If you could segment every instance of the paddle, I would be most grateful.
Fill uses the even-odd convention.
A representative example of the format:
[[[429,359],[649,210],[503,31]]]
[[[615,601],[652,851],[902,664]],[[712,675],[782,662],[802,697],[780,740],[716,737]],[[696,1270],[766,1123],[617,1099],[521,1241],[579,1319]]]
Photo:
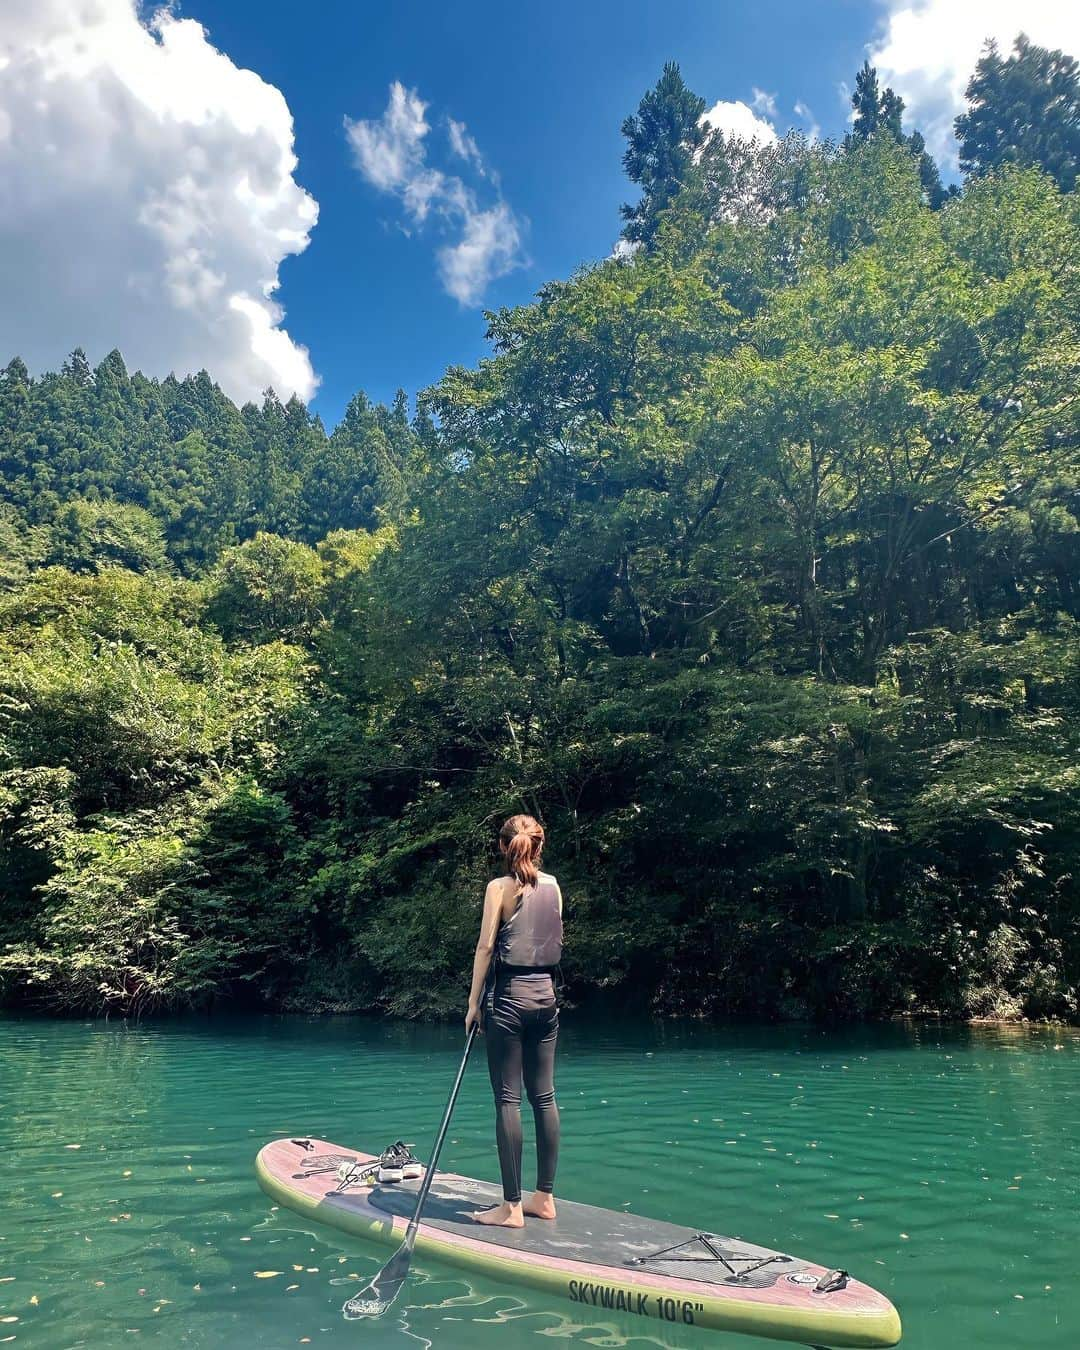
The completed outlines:
[[[417,1197],[417,1202],[403,1241],[393,1255],[368,1285],[343,1305],[343,1315],[350,1320],[383,1315],[395,1300],[408,1275],[421,1213],[434,1178],[438,1161],[478,1028],[475,1022],[468,1032],[464,1053]]]

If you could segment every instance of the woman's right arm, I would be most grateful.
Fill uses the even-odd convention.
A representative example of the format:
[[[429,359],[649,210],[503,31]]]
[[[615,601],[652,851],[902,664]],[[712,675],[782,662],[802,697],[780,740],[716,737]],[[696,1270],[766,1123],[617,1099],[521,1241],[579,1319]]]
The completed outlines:
[[[474,957],[472,981],[464,1029],[468,1033],[473,1023],[480,1023],[480,1002],[490,966],[501,918],[502,904],[502,888],[497,880],[492,880],[488,885],[485,896],[481,929]]]

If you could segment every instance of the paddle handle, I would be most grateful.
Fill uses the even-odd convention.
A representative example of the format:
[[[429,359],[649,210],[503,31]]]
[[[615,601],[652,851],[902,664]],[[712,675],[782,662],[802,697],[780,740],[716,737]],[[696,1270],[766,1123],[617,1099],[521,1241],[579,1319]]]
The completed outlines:
[[[457,1100],[471,1051],[478,1032],[478,1025],[475,1021],[470,1028],[466,1041],[465,1050],[455,1079],[417,1198],[417,1202],[405,1236],[405,1244],[411,1246],[417,1230],[421,1213],[433,1180],[454,1107]]]

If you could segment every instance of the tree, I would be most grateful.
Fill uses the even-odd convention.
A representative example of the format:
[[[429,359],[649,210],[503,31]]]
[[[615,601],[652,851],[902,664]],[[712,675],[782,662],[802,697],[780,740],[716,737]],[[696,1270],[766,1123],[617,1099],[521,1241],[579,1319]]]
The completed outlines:
[[[851,101],[854,115],[852,129],[845,141],[849,144],[868,141],[880,134],[908,148],[918,164],[920,181],[926,202],[933,209],[938,209],[951,194],[944,189],[936,163],[926,149],[924,137],[918,130],[907,136],[903,129],[904,100],[889,87],[880,92],[876,69],[867,60],[857,74]]]
[[[93,380],[93,375],[83,347],[76,347],[64,363],[61,374],[80,385],[88,384]]]
[[[960,143],[960,165],[965,172],[978,178],[1005,164],[1034,165],[1049,173],[1063,192],[1073,191],[1080,169],[1080,68],[1076,60],[1059,50],[1051,50],[1035,45],[1023,34],[1018,35],[1011,55],[1003,59],[995,42],[989,42],[966,89],[968,110],[955,119],[956,136]]]
[[[317,554],[305,545],[261,531],[252,539],[225,552],[208,581],[208,615],[228,640],[264,644],[280,640],[295,643],[303,642],[319,624],[325,570]]]
[[[32,569],[41,565],[48,552],[49,544],[49,529],[39,526],[28,526],[18,511],[9,504],[0,502],[0,587],[9,587],[23,583]]]
[[[392,409],[372,404],[363,391],[352,397],[340,422],[311,463],[305,480],[303,501],[306,532],[304,537],[313,543],[334,529],[376,529],[389,513],[390,517],[403,500],[409,462],[417,436],[409,423],[406,396],[399,390]]]
[[[47,562],[63,564],[73,571],[97,571],[104,567],[118,566],[137,573],[153,572],[169,568],[161,522],[142,507],[110,501],[101,502],[73,499],[57,515]]]
[[[621,213],[626,223],[621,236],[630,242],[651,246],[662,215],[683,185],[695,154],[705,142],[709,132],[701,120],[707,106],[706,101],[688,89],[682,78],[678,64],[668,62],[655,88],[642,98],[637,113],[626,118],[621,130],[628,143],[622,162],[629,178],[641,187],[642,195],[638,203],[622,205]]]
[[[947,200],[958,195],[958,189],[953,185],[946,190],[942,183],[936,162],[926,148],[923,134],[916,130],[906,138],[907,146],[918,164],[920,181],[925,201],[935,211]]]
[[[851,135],[853,139],[862,140],[868,139],[878,131],[882,118],[882,100],[875,68],[866,60],[856,76],[855,87],[851,97],[851,104],[854,114]]]
[[[305,911],[296,905],[297,885],[282,862],[291,835],[287,807],[253,780],[264,776],[274,741],[303,695],[304,654],[281,643],[229,650],[213,629],[200,622],[197,586],[164,576],[142,577],[115,567],[90,576],[51,567],[31,577],[18,595],[0,593],[0,994],[63,1010],[115,1008],[124,1013],[200,1002],[258,975],[268,985],[275,966],[288,970],[305,944]]]

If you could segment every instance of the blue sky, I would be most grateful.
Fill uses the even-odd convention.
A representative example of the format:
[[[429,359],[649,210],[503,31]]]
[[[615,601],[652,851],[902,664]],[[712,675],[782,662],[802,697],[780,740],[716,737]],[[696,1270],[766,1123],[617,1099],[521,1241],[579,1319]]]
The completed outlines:
[[[907,126],[922,129],[947,178],[956,170],[952,125],[983,42],[992,35],[1007,49],[1020,26],[1039,44],[1080,54],[1080,6],[1047,0],[553,0],[545,4],[332,0],[181,0],[163,8],[153,0],[0,0],[0,365],[19,354],[34,373],[57,368],[76,345],[96,362],[118,347],[130,366],[160,377],[206,369],[238,403],[273,386],[283,398],[296,391],[332,426],[357,389],[386,402],[400,385],[412,397],[454,364],[473,364],[485,351],[483,309],[525,302],[546,282],[608,254],[620,231],[619,204],[634,195],[621,170],[621,124],[672,59],[724,129],[844,133],[849,111],[844,92],[867,55],[908,104]]]
[[[619,230],[618,204],[633,194],[622,173],[620,123],[657,78],[664,60],[679,60],[687,83],[711,103],[719,99],[751,101],[754,87],[776,96],[778,128],[809,122],[792,111],[797,100],[808,106],[825,131],[843,131],[846,110],[837,86],[853,77],[876,26],[877,6],[847,2],[668,3],[550,2],[543,5],[318,2],[302,13],[287,0],[189,0],[182,12],[207,26],[209,41],[283,91],[296,122],[297,179],[319,202],[320,217],[306,252],[283,263],[280,294],[290,335],[308,347],[322,383],[312,405],[331,424],[358,387],[385,401],[399,385],[414,394],[454,363],[473,363],[485,351],[482,308],[461,305],[438,284],[435,255],[440,233],[435,221],[406,238],[399,203],[367,183],[351,163],[342,118],[379,119],[392,81],[399,81],[427,102],[432,161],[445,165],[442,127],[449,116],[465,124],[500,181],[503,198],[522,221],[526,265],[493,282],[482,297],[485,308],[526,301],[547,279],[567,277],[580,263],[607,255]]]

